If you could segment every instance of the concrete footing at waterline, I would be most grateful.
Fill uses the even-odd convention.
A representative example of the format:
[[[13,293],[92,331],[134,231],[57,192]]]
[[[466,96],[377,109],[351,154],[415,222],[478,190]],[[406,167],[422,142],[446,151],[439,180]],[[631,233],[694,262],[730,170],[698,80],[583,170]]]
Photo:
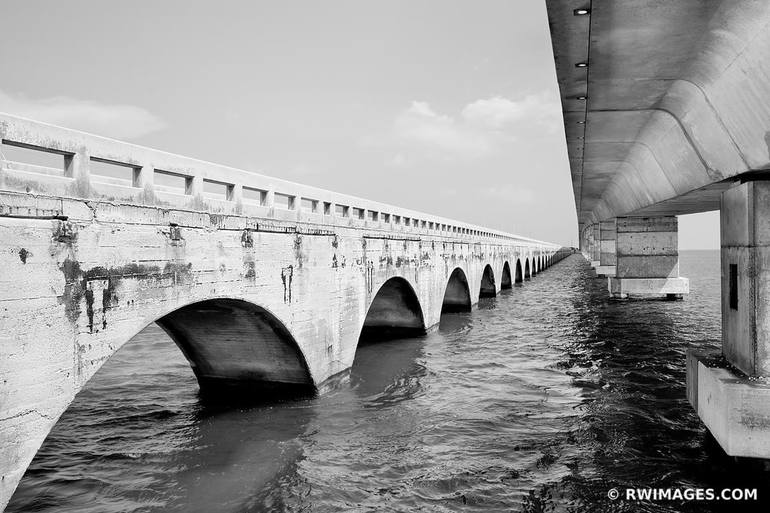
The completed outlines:
[[[614,277],[609,279],[609,291],[612,298],[617,299],[654,299],[658,298],[667,299],[682,299],[684,295],[689,294],[689,279],[680,277],[676,278],[616,278]]]
[[[598,277],[605,278],[614,277],[616,273],[616,265],[600,265],[594,269]]]
[[[717,354],[710,354],[689,350],[687,356],[687,398],[708,430],[729,456],[770,459],[770,381],[747,376],[730,365],[724,358]]]

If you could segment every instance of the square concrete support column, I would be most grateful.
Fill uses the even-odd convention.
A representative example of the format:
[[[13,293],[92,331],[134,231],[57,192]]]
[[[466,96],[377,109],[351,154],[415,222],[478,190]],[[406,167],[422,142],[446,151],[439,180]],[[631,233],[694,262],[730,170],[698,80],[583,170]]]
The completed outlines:
[[[591,232],[590,225],[587,226],[581,225],[580,234],[580,250],[583,256],[590,262],[590,242],[589,238]]]
[[[591,266],[595,269],[599,267],[600,263],[601,244],[600,243],[600,225],[601,224],[597,223],[591,226],[591,249],[590,258]]]
[[[610,277],[615,276],[616,270],[616,246],[617,226],[616,219],[600,222],[600,264],[596,269],[597,275],[601,277]]]
[[[678,248],[678,225],[676,216],[662,216],[658,217],[617,217],[616,248],[616,276],[610,279],[610,293],[612,297],[621,299],[630,298],[637,298],[641,299],[654,298],[681,299],[683,295],[689,293],[689,280],[679,276]]]
[[[722,193],[721,213],[722,356],[692,351],[688,353],[687,378],[688,398],[706,426],[728,455],[770,459],[770,380],[770,312],[770,181],[755,181],[738,185]]]

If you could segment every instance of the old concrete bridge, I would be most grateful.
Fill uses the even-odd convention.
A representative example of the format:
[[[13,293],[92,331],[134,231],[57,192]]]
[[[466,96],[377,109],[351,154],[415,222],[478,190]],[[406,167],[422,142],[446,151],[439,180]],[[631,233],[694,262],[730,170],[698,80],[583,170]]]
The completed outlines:
[[[729,455],[770,458],[770,279],[770,27],[770,2],[751,0],[587,0],[573,2],[546,0],[580,230],[580,248],[600,275],[609,277],[609,293],[616,297],[680,296],[688,292],[688,281],[679,276],[676,215],[717,210],[721,211],[722,355],[707,355],[693,350],[688,356],[688,397],[704,423]]]
[[[526,280],[571,252],[550,244],[455,221],[5,115],[0,115],[3,158],[0,169],[0,370],[0,510],[5,506],[23,473],[52,426],[81,389],[107,359],[148,324],[156,322],[174,339],[192,366],[202,390],[270,394],[279,389],[311,393],[351,367],[362,330],[376,335],[419,334],[437,325],[444,310],[470,310],[479,299]]]

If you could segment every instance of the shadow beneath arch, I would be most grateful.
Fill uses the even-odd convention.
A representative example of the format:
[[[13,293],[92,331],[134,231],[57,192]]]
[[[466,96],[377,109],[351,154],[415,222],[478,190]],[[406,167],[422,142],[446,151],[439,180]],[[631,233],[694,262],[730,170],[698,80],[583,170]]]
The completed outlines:
[[[306,362],[296,342],[285,326],[267,310],[245,301],[229,299],[214,299],[191,304],[173,311],[156,321],[178,346],[189,362],[198,380],[203,395],[209,398],[217,396],[240,401],[272,401],[275,397],[302,396],[312,395],[315,390]]]
[[[425,334],[426,330],[422,308],[416,295],[410,284],[404,278],[395,277],[388,280],[380,287],[369,308],[359,338],[359,344],[374,343],[397,338],[404,338],[420,336]]]
[[[280,486],[270,486],[295,474],[296,464],[304,457],[298,442],[316,413],[311,401],[259,396],[260,405],[238,396],[211,396],[199,390],[197,380],[185,358],[165,333],[152,323],[115,353],[81,391],[50,432],[21,481],[6,512],[55,511],[161,511],[222,512],[261,511],[266,507],[251,508],[250,504],[275,504],[277,499],[263,494],[275,494]]]
[[[484,268],[480,288],[480,298],[488,298],[495,297],[496,293],[496,287],[495,282],[494,273],[491,266],[488,263]]]
[[[445,292],[442,303],[442,308],[441,313],[470,312],[472,308],[471,302],[469,285],[465,274],[462,269],[458,267],[451,274],[447,283]]]

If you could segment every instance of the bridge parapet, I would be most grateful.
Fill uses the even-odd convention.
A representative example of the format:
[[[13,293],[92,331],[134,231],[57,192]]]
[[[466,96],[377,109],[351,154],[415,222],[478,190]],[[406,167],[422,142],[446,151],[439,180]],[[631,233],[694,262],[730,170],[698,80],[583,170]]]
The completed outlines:
[[[419,236],[450,237],[454,239],[543,245],[557,247],[531,239],[475,225],[268,176],[135,145],[0,113],[0,136],[2,143],[0,190],[48,196],[98,200],[222,214],[233,214],[265,219],[358,228]],[[38,160],[39,154],[61,157],[59,164],[38,165],[29,161]],[[0,214],[15,215],[12,206],[3,205]],[[48,214],[62,216],[66,214],[54,210]]]

